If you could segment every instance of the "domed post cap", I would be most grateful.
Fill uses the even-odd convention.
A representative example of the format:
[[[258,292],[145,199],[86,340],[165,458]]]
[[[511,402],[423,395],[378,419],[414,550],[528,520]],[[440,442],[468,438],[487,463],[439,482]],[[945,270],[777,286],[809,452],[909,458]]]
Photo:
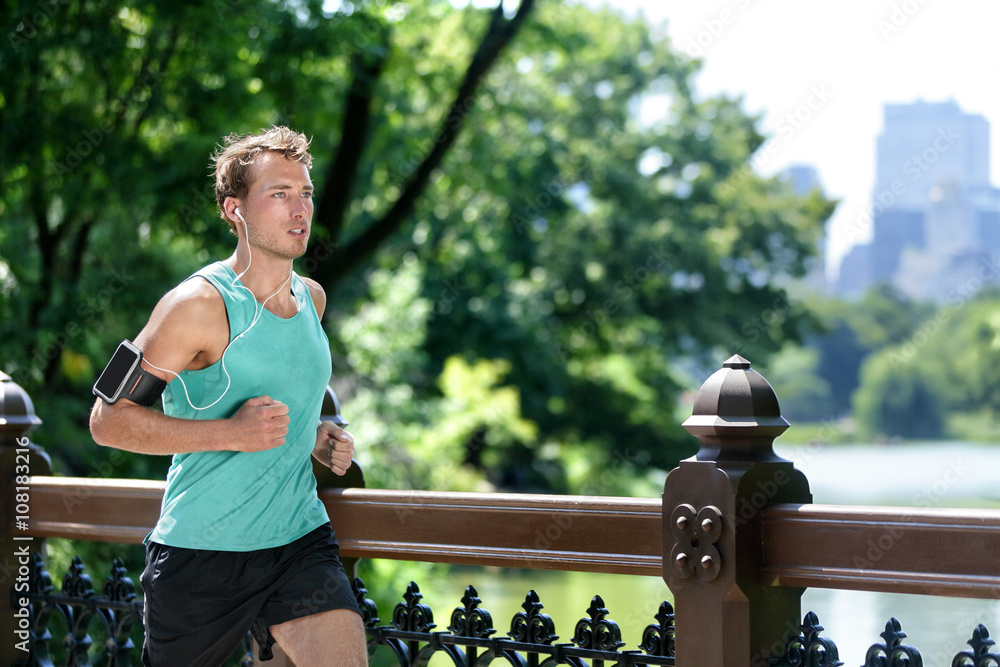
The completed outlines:
[[[37,416],[31,399],[27,392],[8,375],[0,370],[0,442],[6,445],[14,445],[17,439],[24,436],[42,423]]]
[[[692,414],[683,424],[684,428],[699,440],[702,446],[695,458],[703,460],[742,462],[783,461],[772,450],[773,440],[788,428],[789,424],[781,415],[777,397],[765,378],[750,368],[750,362],[739,355],[734,355],[724,362],[723,368],[715,372],[703,383],[695,398]]]

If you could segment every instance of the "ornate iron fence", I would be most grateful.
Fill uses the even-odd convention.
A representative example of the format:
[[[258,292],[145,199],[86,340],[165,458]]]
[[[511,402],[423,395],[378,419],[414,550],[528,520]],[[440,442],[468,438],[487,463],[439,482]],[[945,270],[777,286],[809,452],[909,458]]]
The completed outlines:
[[[362,579],[354,579],[354,587],[368,634],[370,655],[381,645],[390,648],[401,667],[424,665],[437,653],[445,653],[456,667],[488,665],[495,660],[519,667],[563,664],[578,667],[613,665],[624,667],[654,665],[674,665],[673,640],[673,609],[668,601],[662,602],[655,622],[645,628],[638,650],[619,650],[624,646],[619,625],[609,617],[601,596],[593,597],[586,616],[577,620],[571,643],[556,643],[554,619],[541,611],[545,608],[534,589],[528,592],[522,607],[511,619],[506,638],[493,637],[496,632],[490,612],[482,606],[474,585],[467,586],[460,606],[452,611],[447,632],[434,632],[435,625],[432,608],[421,602],[422,596],[416,583],[411,581],[401,602],[394,607],[391,625],[380,625],[375,603],[368,598]]]
[[[610,618],[601,596],[594,596],[585,616],[576,621],[571,642],[557,643],[554,623],[534,589],[526,594],[521,610],[510,619],[505,637],[499,637],[490,611],[484,607],[475,587],[468,585],[459,605],[452,609],[446,631],[437,631],[433,610],[425,602],[417,584],[411,581],[387,624],[381,624],[378,609],[360,578],[353,579],[353,588],[366,628],[370,656],[381,647],[387,648],[401,667],[426,666],[439,653],[457,667],[480,667],[496,662],[520,667],[543,667],[566,664],[575,667],[640,667],[675,664],[674,643],[674,611],[669,601],[663,601],[636,649],[625,649],[619,624]],[[62,581],[61,591],[56,593],[42,558],[35,553],[31,575],[29,651],[20,665],[54,666],[50,622],[55,617],[61,618],[67,630],[62,643],[67,667],[89,666],[100,661],[109,667],[126,667],[139,663],[130,632],[141,621],[143,606],[121,561],[116,558],[98,596],[82,561],[76,556]],[[835,667],[843,664],[834,640],[820,636],[823,629],[815,612],[807,613],[799,627],[771,654],[760,654],[750,667]],[[874,643],[866,650],[864,667],[923,667],[923,660],[917,648],[902,642],[907,636],[897,619],[891,617],[880,636],[883,641]],[[979,624],[972,632],[968,650],[957,651],[950,662],[951,667],[1000,667],[1000,656],[986,626]],[[238,652],[239,665],[254,665],[249,634]],[[107,639],[101,647],[94,644],[89,628],[97,618]]]
[[[105,580],[101,596],[95,592],[91,578],[79,556],[75,556],[62,582],[61,591],[56,593],[42,557],[36,553],[32,556],[28,613],[29,638],[23,659],[14,665],[29,667],[54,667],[57,654],[65,653],[64,661],[58,663],[70,667],[85,667],[99,662],[109,667],[129,667],[141,664],[132,637],[133,628],[142,625],[143,603],[137,598],[134,585],[120,559],[114,559],[109,576]],[[61,618],[67,634],[58,644],[61,650],[54,650],[50,624],[54,618]],[[240,665],[253,666],[249,633],[243,643]],[[92,625],[96,622],[107,640],[96,647],[91,636]]]

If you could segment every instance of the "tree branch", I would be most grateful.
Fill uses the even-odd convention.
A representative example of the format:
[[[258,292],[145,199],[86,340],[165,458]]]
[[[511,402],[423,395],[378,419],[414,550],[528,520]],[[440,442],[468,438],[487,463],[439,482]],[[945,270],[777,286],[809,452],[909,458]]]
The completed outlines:
[[[318,204],[316,223],[328,230],[331,243],[336,244],[343,230],[370,123],[375,86],[381,76],[388,53],[388,32],[382,29],[380,47],[369,51],[359,49],[352,58],[351,69],[353,77],[350,89],[346,98],[340,141],[332,163],[325,177],[322,190],[323,194]],[[323,284],[330,279],[334,266],[333,262],[323,262],[313,273],[313,277]]]
[[[325,283],[328,289],[370,257],[384,241],[396,233],[413,212],[416,202],[429,183],[432,174],[456,140],[467,116],[474,106],[476,92],[483,78],[519,30],[533,7],[535,0],[522,0],[514,17],[506,19],[503,14],[502,3],[494,9],[489,27],[470,63],[456,97],[437,134],[434,147],[412,174],[403,191],[388,211],[346,246],[340,249],[327,263]]]
[[[165,77],[165,73],[174,54],[179,40],[180,24],[175,22],[171,27],[166,46],[157,61],[157,66],[155,70],[150,69],[153,47],[151,46],[143,63],[139,74],[133,83],[126,100],[130,100],[143,86],[148,88],[148,96],[132,127],[131,135],[133,139],[137,136],[141,125],[153,109],[156,93],[155,88],[163,83]],[[149,78],[154,81],[155,85],[148,82]],[[122,113],[122,119],[125,111],[124,107]]]

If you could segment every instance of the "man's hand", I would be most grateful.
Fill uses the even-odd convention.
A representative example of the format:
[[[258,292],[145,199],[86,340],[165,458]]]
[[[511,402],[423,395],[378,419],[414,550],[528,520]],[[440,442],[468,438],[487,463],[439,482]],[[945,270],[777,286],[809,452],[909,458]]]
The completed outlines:
[[[255,452],[275,448],[284,444],[290,421],[288,414],[289,410],[287,405],[267,396],[262,396],[248,399],[230,420],[237,431],[229,449],[235,451]]]
[[[313,456],[323,465],[328,467],[337,475],[343,476],[350,466],[354,453],[354,440],[352,435],[331,421],[322,421],[317,428],[317,436]]]

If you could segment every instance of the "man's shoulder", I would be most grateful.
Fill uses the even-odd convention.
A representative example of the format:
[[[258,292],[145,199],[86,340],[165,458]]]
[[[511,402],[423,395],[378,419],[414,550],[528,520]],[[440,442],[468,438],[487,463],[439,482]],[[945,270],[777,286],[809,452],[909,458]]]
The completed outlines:
[[[298,276],[301,280],[309,290],[311,294],[316,295],[321,295],[325,296],[325,292],[322,286],[315,280],[311,278],[303,276]]]
[[[314,305],[320,317],[322,317],[326,304],[326,295],[322,286],[316,280],[303,276],[299,277],[308,290]]]
[[[221,295],[216,287],[206,278],[199,275],[195,275],[180,283],[169,291],[164,297],[169,297],[179,302],[190,302],[197,303],[207,301],[221,301]]]
[[[214,285],[205,278],[200,276],[194,276],[177,285],[163,296],[158,307],[163,307],[167,309],[172,317],[185,319],[192,318],[198,320],[204,317],[218,314],[220,310],[225,313],[225,306],[222,296]]]

